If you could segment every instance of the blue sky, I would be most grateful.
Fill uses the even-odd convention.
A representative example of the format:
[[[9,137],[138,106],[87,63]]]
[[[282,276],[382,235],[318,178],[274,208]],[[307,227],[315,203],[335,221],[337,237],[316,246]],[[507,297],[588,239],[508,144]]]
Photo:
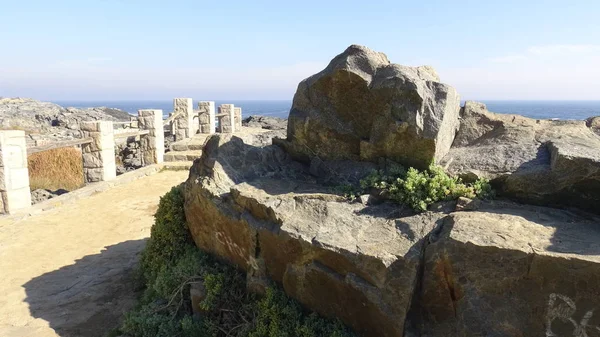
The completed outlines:
[[[291,99],[299,81],[324,68],[329,61],[351,44],[361,44],[385,53],[392,62],[407,65],[433,65],[444,82],[456,87],[463,99],[542,99],[589,100],[600,99],[600,1],[511,1],[311,1],[223,1],[83,0],[29,1],[0,0],[0,96],[31,97],[46,100],[103,100],[170,99],[174,97],[204,97],[208,99]]]

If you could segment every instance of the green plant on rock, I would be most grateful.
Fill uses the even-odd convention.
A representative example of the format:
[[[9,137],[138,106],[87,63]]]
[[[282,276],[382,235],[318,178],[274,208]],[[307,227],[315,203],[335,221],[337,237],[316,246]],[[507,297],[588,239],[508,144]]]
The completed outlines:
[[[366,190],[374,188],[385,192],[389,198],[398,202],[406,204],[418,212],[426,211],[429,205],[439,201],[456,199],[460,197],[475,198],[489,198],[494,194],[488,180],[480,179],[471,184],[466,184],[462,182],[460,178],[447,175],[441,167],[433,165],[426,170],[421,171],[414,168],[409,168],[408,170],[398,169],[392,172],[375,171],[361,181],[361,189]]]

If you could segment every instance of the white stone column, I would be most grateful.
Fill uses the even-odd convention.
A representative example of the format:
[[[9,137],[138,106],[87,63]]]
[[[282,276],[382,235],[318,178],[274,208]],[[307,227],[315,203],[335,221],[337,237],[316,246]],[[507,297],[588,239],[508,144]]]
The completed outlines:
[[[140,129],[149,131],[149,134],[141,136],[141,142],[140,140],[143,163],[145,165],[162,163],[164,160],[164,154],[165,150],[164,143],[164,131],[162,115],[164,111],[157,109],[152,110],[138,110],[138,124]]]
[[[220,133],[231,133],[235,132],[235,109],[234,104],[221,104],[220,109],[220,115],[222,115],[220,118]]]
[[[31,207],[31,197],[29,181],[27,155],[25,135],[25,131],[11,130],[0,131],[0,213],[10,213],[20,209]]]
[[[241,130],[242,126],[242,108],[240,107],[234,107],[235,115],[235,119],[234,123],[236,131],[237,131]]]
[[[83,161],[84,179],[86,183],[90,183],[102,181],[108,181],[116,178],[116,171],[115,148],[113,123],[110,121],[91,121],[91,122],[81,122],[81,129],[84,138],[92,138],[93,142],[82,145],[82,155]]]
[[[179,115],[176,119],[176,129],[173,133],[175,136],[175,140],[178,141],[188,138],[192,137],[196,132],[194,129],[194,122],[193,118],[194,114],[193,109],[193,103],[191,98],[174,98],[174,108],[173,113]]]
[[[200,132],[204,134],[213,134],[216,132],[215,109],[215,101],[203,101],[198,103],[199,112],[199,116]]]

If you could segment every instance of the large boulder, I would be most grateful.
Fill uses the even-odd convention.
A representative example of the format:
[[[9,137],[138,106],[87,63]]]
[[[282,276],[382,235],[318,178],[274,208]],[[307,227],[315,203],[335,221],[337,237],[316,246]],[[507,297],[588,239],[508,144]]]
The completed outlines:
[[[358,203],[350,203],[317,183],[308,173],[308,168],[294,162],[277,146],[260,146],[252,139],[243,140],[232,135],[215,135],[207,141],[201,158],[195,162],[186,185],[185,200],[185,213],[190,230],[198,247],[215,254],[248,272],[248,286],[258,292],[264,286],[266,278],[279,282],[287,293],[309,307],[325,315],[338,317],[364,336],[398,337],[403,335],[404,324],[418,280],[424,238],[443,214],[406,215],[406,211],[396,205],[386,203],[368,207]]]
[[[572,206],[600,213],[600,137],[592,132],[583,121],[565,121],[537,120],[515,115],[497,114],[489,112],[484,104],[467,101],[461,112],[461,124],[452,147],[441,163],[451,174],[459,175],[468,180],[483,177],[490,179],[501,195],[529,203],[559,206]]]
[[[440,82],[436,72],[430,67],[408,67],[390,63],[385,54],[373,51],[363,46],[352,45],[341,54],[335,57],[325,69],[301,82],[295,94],[288,122],[287,140],[280,142],[294,158],[305,161],[318,157],[323,160],[353,160],[376,161],[380,158],[388,158],[409,166],[424,168],[443,157],[448,151],[453,141],[458,124],[458,117],[460,106],[459,97],[454,88]]]
[[[493,337],[516,336],[600,336],[600,315],[596,312],[600,299],[600,217],[582,216],[560,210],[531,206],[520,206],[508,203],[487,203],[477,211],[455,213],[445,218],[439,232],[430,236],[425,252],[425,259],[420,306],[424,315],[421,323],[423,336],[435,337],[458,336],[484,336]]]
[[[476,207],[457,207],[468,212],[431,211],[417,216],[398,204],[349,202],[333,193],[310,174],[312,168],[294,161],[282,149],[254,136],[214,135],[206,143],[202,157],[195,161],[185,186],[185,213],[190,230],[197,246],[237,266],[248,273],[248,287],[254,291],[263,291],[269,280],[279,283],[287,293],[308,307],[328,316],[339,317],[364,337],[401,336],[594,336],[600,326],[600,317],[594,310],[600,297],[600,217],[579,211],[575,212],[503,201],[480,201]]]

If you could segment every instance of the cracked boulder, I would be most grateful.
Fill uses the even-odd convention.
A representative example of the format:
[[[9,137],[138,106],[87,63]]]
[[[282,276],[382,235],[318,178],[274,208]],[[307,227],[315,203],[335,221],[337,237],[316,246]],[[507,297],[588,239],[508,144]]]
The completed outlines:
[[[256,291],[267,284],[266,278],[281,283],[286,293],[310,308],[324,315],[339,318],[363,336],[403,337],[404,323],[417,285],[424,239],[443,215],[431,213],[413,215],[397,205],[385,203],[374,206],[348,202],[317,183],[309,173],[309,168],[291,160],[289,156],[277,146],[262,146],[251,139],[242,139],[229,135],[214,135],[207,141],[201,158],[196,160],[186,183],[185,206],[186,219],[197,246],[234,264],[248,273],[248,286]]]
[[[380,158],[387,158],[408,166],[425,168],[445,155],[451,146],[457,128],[460,105],[459,97],[455,89],[441,82],[433,67],[409,67],[391,63],[385,55],[362,46],[352,45],[341,54],[335,57],[324,70],[302,81],[298,86],[288,120],[287,139],[280,142],[295,158],[307,162],[316,157],[325,160],[359,160],[376,162]]]
[[[425,251],[425,260],[420,303],[423,313],[422,336],[436,337],[455,336],[486,336],[490,337],[519,336],[600,336],[600,315],[597,311],[600,299],[600,218],[588,215],[579,215],[555,209],[496,202],[482,207],[477,211],[453,213],[445,219],[439,233],[432,235]]]
[[[497,114],[489,112],[484,104],[468,101],[461,111],[460,127],[452,147],[441,163],[451,174],[459,175],[468,180],[473,180],[479,177],[489,178],[500,194],[523,202],[555,206],[572,206],[600,213],[600,139],[584,121],[566,121],[536,120],[517,115]]]

